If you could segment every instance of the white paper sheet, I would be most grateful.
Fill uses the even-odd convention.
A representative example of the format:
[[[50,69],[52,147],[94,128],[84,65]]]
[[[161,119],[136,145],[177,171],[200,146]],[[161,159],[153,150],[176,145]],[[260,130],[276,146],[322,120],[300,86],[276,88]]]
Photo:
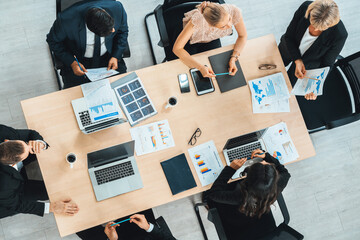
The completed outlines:
[[[268,153],[279,160],[283,164],[296,160],[299,156],[297,151],[288,131],[287,126],[285,122],[281,122],[277,124],[268,128],[263,137],[264,142],[266,146]]]
[[[297,81],[291,93],[293,95],[303,96],[307,94],[312,92],[317,95],[322,95],[323,93],[323,87],[327,76],[330,69],[330,67],[327,67],[323,68],[315,69],[311,70],[307,70],[307,71],[306,75],[311,78],[319,79],[318,81],[313,79],[306,78],[302,79],[297,79]]]
[[[103,79],[108,78],[114,75],[119,74],[119,72],[115,70],[109,69],[111,70],[107,70],[107,67],[102,67],[104,68],[99,68],[87,69],[86,75],[90,81],[95,81]]]
[[[256,104],[254,101],[252,102],[253,106],[253,113],[269,113],[286,112],[290,112],[290,107],[288,98],[283,100],[280,100],[276,102],[263,105]]]
[[[175,144],[171,131],[168,120],[161,120],[163,121],[156,122],[142,126],[133,128],[130,129],[130,133],[133,140],[135,140],[135,149],[137,156],[140,156],[149,153],[151,153],[169,148],[175,146]]]
[[[202,185],[205,186],[213,183],[219,175],[224,167],[221,161],[215,145],[213,141],[208,142],[204,143],[195,147],[188,149],[188,152],[198,177]]]
[[[114,93],[113,93],[110,85],[109,80],[105,79],[94,82],[83,84],[81,86],[84,97],[89,111],[90,117],[93,122],[105,119],[110,117],[119,115],[120,113],[118,112],[115,104],[119,104],[114,99]]]

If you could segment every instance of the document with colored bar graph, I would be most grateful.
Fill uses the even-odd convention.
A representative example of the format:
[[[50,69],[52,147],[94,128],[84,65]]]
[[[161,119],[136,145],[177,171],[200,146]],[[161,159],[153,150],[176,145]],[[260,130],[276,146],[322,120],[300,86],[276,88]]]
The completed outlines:
[[[189,149],[188,150],[190,156],[198,177],[202,185],[205,186],[213,183],[216,179],[224,167],[221,161],[213,140],[205,143]]]

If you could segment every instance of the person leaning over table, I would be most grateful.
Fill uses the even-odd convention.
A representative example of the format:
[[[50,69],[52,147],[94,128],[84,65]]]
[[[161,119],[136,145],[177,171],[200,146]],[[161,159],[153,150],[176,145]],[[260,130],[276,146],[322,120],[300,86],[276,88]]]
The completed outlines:
[[[46,189],[43,181],[31,180],[28,179],[24,166],[36,160],[36,155],[47,149],[50,146],[45,142],[40,134],[34,130],[22,129],[19,130],[0,124],[0,218],[2,218],[20,213],[27,213],[42,216],[46,213],[52,212],[62,214],[73,215],[78,212],[78,208],[76,204],[67,199],[50,203],[45,203],[39,202],[36,200],[48,200]]]
[[[198,5],[196,9],[186,13],[183,19],[183,29],[177,38],[173,48],[173,53],[177,56],[190,68],[198,68],[204,77],[215,77],[214,73],[210,67],[202,64],[193,58],[191,55],[197,53],[220,47],[221,47],[220,42],[215,40],[232,34],[232,26],[234,26],[238,34],[238,37],[235,44],[233,52],[229,60],[229,69],[230,75],[235,75],[237,68],[235,63],[238,59],[243,48],[246,42],[247,36],[246,28],[242,17],[241,10],[234,5],[213,3],[205,1]],[[191,44],[187,45],[188,41]]]
[[[315,2],[307,1],[302,4],[295,13],[285,33],[281,38],[279,46],[280,53],[286,67],[290,62],[294,62],[288,71],[289,78],[294,86],[298,77],[300,79],[306,77],[306,70],[325,67],[329,66],[332,67],[336,59],[340,53],[344,45],[348,35],[344,25],[340,19],[340,14],[337,4],[332,0],[315,0]],[[314,93],[310,93],[304,96],[308,100],[314,100],[318,97]]]
[[[232,232],[229,237],[230,238],[235,235],[237,239],[255,239],[265,233],[272,231],[272,224],[273,220],[270,207],[276,200],[279,193],[281,193],[286,186],[290,178],[288,170],[275,158],[268,153],[263,154],[263,150],[257,149],[251,153],[251,158],[257,157],[264,160],[247,167],[244,171],[245,177],[236,182],[228,183],[228,182],[238,169],[246,162],[246,158],[235,160],[231,162],[230,166],[226,166],[212,185],[211,189],[204,193],[204,197],[207,201],[209,206],[217,208],[220,216],[227,223],[223,224],[226,232]]]
[[[149,223],[148,222],[144,215],[140,214],[135,214],[129,217],[131,218],[130,223],[135,223],[140,228],[139,231],[145,230],[147,233],[146,235],[140,238],[136,238],[136,239],[137,240],[176,240],[171,233],[162,228],[161,228],[155,224]],[[128,236],[124,239],[120,234],[120,239],[116,230],[116,227],[120,226],[119,224],[112,226],[111,225],[115,223],[113,222],[109,222],[106,226],[104,231],[107,236],[109,240],[119,240],[117,239],[130,240],[135,239]]]

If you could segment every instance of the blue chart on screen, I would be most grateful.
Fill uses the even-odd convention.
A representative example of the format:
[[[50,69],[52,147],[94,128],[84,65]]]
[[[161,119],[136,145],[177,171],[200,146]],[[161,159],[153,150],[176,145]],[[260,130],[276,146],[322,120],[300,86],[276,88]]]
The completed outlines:
[[[135,122],[143,117],[142,113],[139,111],[136,112],[129,115],[131,116],[131,117],[134,122]]]
[[[144,116],[148,115],[154,112],[154,110],[152,106],[150,105],[142,109],[141,110]]]
[[[108,102],[110,103],[104,103],[106,104],[99,105],[92,107],[89,108],[91,112],[95,112],[98,115],[106,112],[109,110],[107,109],[112,110],[113,106],[114,106],[112,102]],[[99,116],[94,118],[95,121],[103,119],[109,117],[118,115],[118,112],[111,112],[111,113],[104,115]]]
[[[130,102],[134,101],[134,99],[132,95],[130,94],[127,95],[123,97],[122,98],[123,103],[126,104],[130,103]]]
[[[129,86],[132,91],[134,91],[136,89],[141,87],[141,85],[139,81],[137,80],[135,81],[130,83]]]

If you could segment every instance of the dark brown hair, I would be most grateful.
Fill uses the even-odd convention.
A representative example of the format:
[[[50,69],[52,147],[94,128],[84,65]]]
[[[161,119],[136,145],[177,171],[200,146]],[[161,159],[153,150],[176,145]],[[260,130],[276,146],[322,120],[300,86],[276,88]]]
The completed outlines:
[[[21,142],[13,140],[9,140],[9,141],[1,143],[0,146],[0,163],[2,163],[4,165],[10,165],[15,164],[21,161],[21,154],[23,154],[25,150],[23,145]]]
[[[268,213],[270,210],[270,206],[276,201],[278,193],[277,183],[278,181],[278,173],[273,164],[266,164],[256,163],[246,169],[247,176],[244,180],[240,182],[242,193],[244,197],[242,202],[239,207],[240,212],[244,213],[247,216],[260,218],[264,213]]]

